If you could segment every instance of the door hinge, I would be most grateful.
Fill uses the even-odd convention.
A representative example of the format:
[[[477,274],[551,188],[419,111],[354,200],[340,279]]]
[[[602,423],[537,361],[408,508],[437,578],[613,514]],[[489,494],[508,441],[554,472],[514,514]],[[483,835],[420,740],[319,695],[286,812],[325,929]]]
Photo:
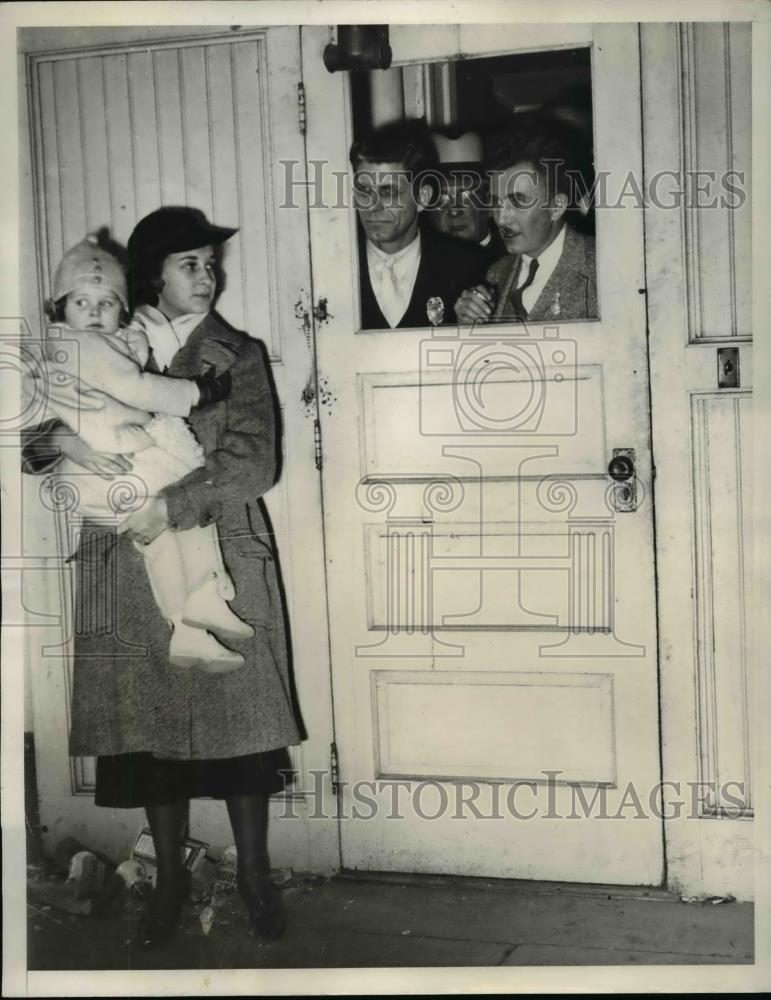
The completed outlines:
[[[317,417],[314,421],[314,441],[315,463],[317,471],[321,471],[323,463],[322,450],[321,425],[320,421]]]
[[[304,84],[301,80],[297,85],[298,117],[298,125],[300,134],[304,136],[306,134],[307,120]]]
[[[334,794],[338,794],[340,779],[338,754],[336,742],[333,741],[330,745],[330,773],[332,789]]]

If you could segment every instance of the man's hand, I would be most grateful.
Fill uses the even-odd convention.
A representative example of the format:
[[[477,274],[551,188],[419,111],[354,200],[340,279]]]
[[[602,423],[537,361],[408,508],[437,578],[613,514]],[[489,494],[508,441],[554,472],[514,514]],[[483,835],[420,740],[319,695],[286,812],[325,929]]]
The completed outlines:
[[[134,541],[144,545],[150,543],[168,528],[168,512],[166,499],[159,497],[151,497],[140,509],[131,514],[117,528],[117,534],[125,534]]]
[[[478,285],[463,291],[455,304],[455,311],[458,322],[464,325],[472,325],[476,323],[486,323],[490,321],[494,306],[493,296],[489,288],[484,285]]]
[[[104,479],[108,481],[123,473],[131,471],[133,465],[126,455],[107,453],[101,453],[92,449],[78,436],[71,431],[63,424],[52,431],[53,439],[58,449],[73,462]]]

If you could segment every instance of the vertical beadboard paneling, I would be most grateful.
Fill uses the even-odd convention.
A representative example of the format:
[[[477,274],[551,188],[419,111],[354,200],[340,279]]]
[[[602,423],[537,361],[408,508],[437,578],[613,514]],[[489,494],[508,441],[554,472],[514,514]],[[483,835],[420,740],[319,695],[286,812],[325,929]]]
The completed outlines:
[[[110,193],[107,130],[107,117],[105,113],[104,76],[101,57],[78,59],[78,71],[80,84],[86,212],[85,231],[93,231],[105,226],[112,227],[113,214]]]
[[[241,182],[241,205],[243,272],[246,277],[245,322],[247,330],[260,329],[271,357],[276,357],[278,350],[276,339],[278,325],[275,319],[275,297],[272,291],[271,269],[276,264],[269,259],[269,248],[274,245],[274,225],[280,225],[280,219],[274,219],[267,207],[278,204],[272,195],[272,179],[265,162],[275,162],[280,154],[271,150],[267,118],[268,107],[265,93],[267,68],[264,56],[264,44],[260,41],[248,41],[233,45],[233,99],[237,169]]]
[[[186,184],[185,153],[183,139],[180,85],[180,69],[178,49],[158,49],[153,53],[155,74],[156,114],[158,125],[159,162],[161,174],[161,203],[168,205],[182,205],[186,203]]]
[[[45,299],[52,294],[51,280],[63,250],[62,218],[59,162],[58,137],[54,91],[53,63],[43,63],[38,66],[38,85],[39,105],[37,109],[39,125],[41,167],[38,195],[42,197],[44,203],[41,207],[40,216],[45,231],[43,235],[47,258],[43,264],[41,299]]]
[[[112,231],[115,238],[124,243],[128,238],[138,217],[136,207],[134,166],[131,134],[133,110],[130,106],[126,54],[116,54],[104,58],[105,113],[107,125],[109,179],[113,212]]]
[[[280,356],[280,336],[277,312],[277,263],[268,253],[281,219],[275,216],[271,165],[279,155],[272,147],[268,103],[269,76],[264,38],[259,36],[230,44],[161,45],[144,51],[111,52],[40,61],[38,68],[44,194],[49,276],[53,272],[64,250],[90,230],[107,227],[114,238],[124,244],[137,220],[162,204],[186,204],[200,208],[218,224],[239,226],[239,234],[226,245],[227,282],[218,306],[234,325],[247,330],[259,327],[274,361]]]
[[[132,152],[135,174],[137,217],[140,218],[157,208],[161,203],[158,127],[156,115],[156,96],[153,75],[153,54],[146,51],[129,54],[127,63],[130,104],[132,109]]]
[[[77,64],[75,60],[64,60],[55,65],[54,74],[55,101],[59,156],[59,181],[61,192],[62,236],[65,249],[82,239],[86,215],[79,90],[77,76]]]
[[[696,566],[697,680],[699,696],[699,745],[702,780],[710,783],[707,799],[709,813],[737,803],[726,799],[725,782],[742,783],[742,789],[728,787],[728,794],[751,810],[748,715],[748,622],[751,551],[749,545],[750,477],[749,432],[751,417],[749,395],[733,393],[722,395],[695,395],[692,400]]]
[[[236,167],[236,142],[234,110],[235,106],[230,46],[214,45],[206,48],[206,67],[209,93],[210,145],[212,188],[211,193],[213,219],[218,224],[233,226],[240,225],[241,215],[239,177]],[[241,247],[244,240],[248,240],[250,234],[242,231],[227,242],[225,264],[227,283],[218,306],[233,324],[241,329],[248,329],[244,308],[245,288]]]
[[[750,26],[714,23],[682,24],[680,30],[682,145],[682,162],[685,184],[684,236],[689,335],[690,342],[751,335],[751,232],[749,204],[738,210],[725,204],[724,180],[727,170],[750,170]],[[749,194],[748,179],[742,187]],[[700,184],[704,189],[700,195],[696,190]]]
[[[205,49],[201,47],[179,49],[180,69],[180,87],[185,158],[187,204],[202,210],[208,217],[212,217],[212,197],[210,136]]]

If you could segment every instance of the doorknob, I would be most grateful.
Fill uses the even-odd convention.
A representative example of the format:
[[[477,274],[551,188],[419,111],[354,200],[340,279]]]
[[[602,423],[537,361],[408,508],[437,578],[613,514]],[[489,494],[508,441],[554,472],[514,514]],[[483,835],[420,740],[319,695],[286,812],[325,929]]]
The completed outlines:
[[[613,455],[608,465],[607,471],[609,476],[613,481],[611,496],[614,512],[632,512],[636,510],[638,505],[638,499],[637,482],[635,476],[635,450],[630,448],[618,448],[613,450]]]
[[[623,482],[631,478],[634,474],[634,462],[632,457],[623,449],[614,449],[614,455],[608,466],[608,474],[615,482]]]

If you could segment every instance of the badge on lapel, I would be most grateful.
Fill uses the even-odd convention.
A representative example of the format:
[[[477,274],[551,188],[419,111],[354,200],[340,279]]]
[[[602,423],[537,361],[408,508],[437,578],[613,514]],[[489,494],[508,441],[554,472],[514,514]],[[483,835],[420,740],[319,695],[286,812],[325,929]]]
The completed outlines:
[[[559,316],[561,313],[560,292],[556,292],[554,298],[550,307],[550,314],[555,317]]]
[[[435,327],[442,324],[444,319],[445,309],[442,298],[437,296],[432,296],[427,300],[426,307],[426,311],[429,322]]]

